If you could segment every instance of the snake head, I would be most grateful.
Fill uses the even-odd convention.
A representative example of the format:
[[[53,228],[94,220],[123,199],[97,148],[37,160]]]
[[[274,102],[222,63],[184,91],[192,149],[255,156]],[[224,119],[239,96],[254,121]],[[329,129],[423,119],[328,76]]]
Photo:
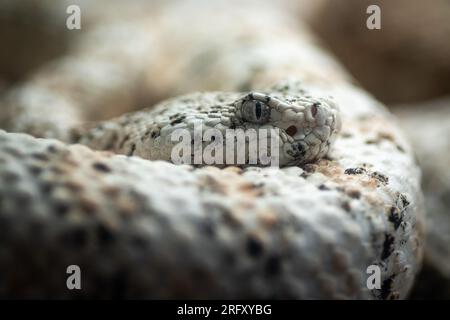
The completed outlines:
[[[252,92],[237,100],[234,104],[236,108],[236,117],[238,125],[246,129],[253,128],[278,129],[279,153],[279,166],[298,165],[314,161],[323,157],[327,154],[341,127],[341,122],[338,107],[331,98],[314,98],[310,96],[289,94],[267,94],[256,92]]]

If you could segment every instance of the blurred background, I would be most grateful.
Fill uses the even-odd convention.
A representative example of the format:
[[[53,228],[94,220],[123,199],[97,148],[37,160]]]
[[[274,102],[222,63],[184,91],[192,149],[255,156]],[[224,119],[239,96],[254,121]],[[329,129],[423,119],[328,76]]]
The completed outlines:
[[[341,1],[331,0],[308,1],[282,0],[279,5],[305,21],[319,38],[323,47],[336,56],[353,77],[354,81],[389,107],[398,119],[415,148],[418,159],[423,171],[423,184],[427,205],[428,239],[425,257],[425,264],[411,297],[419,299],[436,298],[450,298],[450,169],[450,34],[450,0],[345,0]],[[96,21],[105,20],[120,23],[143,13],[155,14],[163,3],[176,1],[108,1],[4,0],[0,0],[0,97],[29,77],[41,67],[70,53],[81,32],[70,32],[60,26],[65,24],[67,14],[65,10],[69,4],[79,4],[83,9],[83,29],[89,29]],[[366,11],[367,7],[375,4],[381,8],[381,30],[368,30],[365,23],[369,15]],[[167,93],[157,93],[135,92],[139,97],[131,102],[134,106],[155,102],[167,97]]]

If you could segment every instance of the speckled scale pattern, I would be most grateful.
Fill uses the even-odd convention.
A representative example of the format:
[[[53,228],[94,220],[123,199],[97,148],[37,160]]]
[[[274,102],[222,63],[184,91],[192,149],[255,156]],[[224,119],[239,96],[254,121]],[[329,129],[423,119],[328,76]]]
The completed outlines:
[[[94,152],[83,146],[68,146],[53,140],[36,139],[26,135],[0,132],[0,163],[1,195],[0,218],[1,243],[0,268],[5,281],[0,282],[0,294],[19,292],[21,296],[48,296],[69,297],[60,269],[73,261],[82,266],[85,286],[82,295],[105,298],[116,297],[176,298],[183,297],[211,298],[215,297],[302,298],[370,298],[374,294],[364,288],[365,280],[360,270],[378,254],[373,242],[379,234],[370,228],[383,228],[382,222],[358,221],[375,208],[353,199],[331,184],[323,190],[324,175],[296,167],[282,169],[252,167],[244,170],[232,167],[222,170],[212,167],[197,169],[187,166],[176,166],[166,162],[150,162],[138,158]],[[31,276],[31,270],[40,273],[42,266],[51,277],[42,277],[30,288],[20,288],[21,278]],[[322,167],[335,167],[335,163],[324,160]],[[341,204],[346,201],[351,202],[351,209]]]
[[[204,132],[208,129],[218,129],[222,134],[224,151],[226,147],[226,130],[257,130],[261,128],[266,130],[279,129],[279,166],[303,164],[317,160],[327,155],[341,127],[341,121],[338,106],[329,98],[314,98],[306,94],[299,84],[296,92],[283,93],[282,89],[277,91],[270,87],[267,92],[233,93],[215,92],[209,93],[194,93],[163,102],[153,108],[125,115],[113,120],[103,122],[88,129],[74,129],[73,142],[84,144],[94,149],[107,150],[131,156],[139,156],[145,159],[171,161],[172,150],[179,141],[171,141],[171,135],[178,129],[187,129],[191,137],[195,137],[194,128],[199,125]],[[244,103],[261,103],[269,110],[268,119],[262,123],[256,124],[245,117],[242,112]],[[249,147],[245,148],[247,159]],[[205,146],[210,142],[204,141]]]
[[[250,92],[266,94],[289,104],[292,98],[323,99],[327,107],[339,106],[343,127],[326,157],[298,166],[229,168],[177,166],[165,161],[148,161],[146,144],[138,145],[139,139],[144,139],[156,115],[147,110],[97,125],[86,133],[78,126],[72,133],[98,149],[119,150],[123,155],[12,133],[0,132],[0,276],[0,297],[105,298],[322,298],[398,299],[407,297],[421,263],[423,244],[423,212],[419,170],[410,147],[387,110],[364,91],[350,84],[350,78],[334,59],[319,48],[305,27],[292,23],[296,18],[269,5],[233,5],[233,19],[229,19],[230,0],[209,2],[187,1],[175,2],[160,14],[161,21],[148,18],[149,10],[143,10],[144,22],[130,18],[116,29],[104,24],[81,36],[73,53],[57,61],[56,68],[44,68],[23,84],[11,105],[24,105],[20,113],[11,112],[10,130],[65,140],[70,128],[83,121],[95,121],[86,114],[121,110],[131,106],[121,94],[135,93],[142,81],[148,90],[172,96],[199,88],[243,92],[239,94],[199,93],[162,102],[158,108],[174,112],[183,106],[191,109],[189,99],[205,101],[202,106],[214,106],[221,95],[231,105]],[[82,267],[84,290],[80,293],[67,290],[65,268],[74,262]],[[372,263],[381,268],[382,284],[380,290],[367,290],[365,269]],[[303,81],[287,80],[265,90],[269,84],[292,77]],[[46,78],[57,79],[58,91],[46,82]],[[111,69],[118,70],[117,81],[110,81]],[[137,42],[145,46],[140,51],[130,50]],[[26,99],[31,91],[44,99]],[[101,72],[95,77],[88,77],[83,71]],[[126,140],[125,127],[134,133]],[[60,109],[52,113],[53,101]],[[92,69],[106,64],[112,68]]]

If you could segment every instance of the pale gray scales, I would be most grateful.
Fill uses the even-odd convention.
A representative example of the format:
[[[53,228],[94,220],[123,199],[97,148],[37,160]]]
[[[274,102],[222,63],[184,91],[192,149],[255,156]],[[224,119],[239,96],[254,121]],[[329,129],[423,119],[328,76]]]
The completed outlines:
[[[180,141],[172,139],[172,135],[176,129],[187,129],[193,138],[196,124],[202,127],[203,132],[211,128],[218,129],[224,138],[228,129],[233,130],[268,129],[266,130],[279,129],[279,166],[303,164],[317,160],[326,156],[341,127],[341,122],[338,108],[331,98],[315,98],[301,93],[285,92],[289,88],[278,85],[265,93],[253,92],[247,94],[215,92],[190,94],[163,102],[154,108],[122,116],[116,119],[96,124],[92,128],[74,130],[72,142],[80,143],[95,149],[112,151],[116,153],[138,156],[152,160],[171,160],[172,149]],[[223,150],[227,148],[223,138]],[[245,148],[247,160],[249,148]]]

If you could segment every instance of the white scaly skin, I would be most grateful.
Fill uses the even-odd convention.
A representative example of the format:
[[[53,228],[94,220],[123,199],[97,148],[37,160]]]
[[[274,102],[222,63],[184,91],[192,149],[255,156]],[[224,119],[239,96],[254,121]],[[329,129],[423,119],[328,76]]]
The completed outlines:
[[[22,134],[0,132],[0,253],[0,272],[7,281],[0,283],[0,295],[27,297],[75,297],[65,286],[65,279],[47,274],[63,275],[68,264],[79,264],[85,272],[83,295],[87,297],[168,298],[260,298],[394,299],[406,297],[421,261],[422,247],[421,199],[418,184],[418,172],[409,148],[393,125],[387,113],[372,100],[353,87],[340,87],[332,91],[341,107],[356,101],[359,113],[348,109],[343,127],[345,135],[338,138],[329,159],[322,159],[306,165],[277,168],[246,167],[242,170],[232,166],[222,170],[209,166],[194,167],[94,151],[81,145],[70,146],[54,140],[38,139]],[[381,288],[370,290],[366,287],[367,269],[372,264],[381,269]],[[297,82],[287,82],[287,94],[295,95],[299,87]],[[186,105],[185,97],[178,97],[167,103]],[[390,132],[390,140],[384,139],[380,132]],[[29,288],[21,288],[23,281],[30,284]],[[377,145],[365,141],[380,139]]]
[[[331,98],[314,98],[304,93],[296,94],[283,92],[281,85],[264,93],[253,92],[245,95],[236,93],[194,93],[164,102],[151,109],[125,115],[111,121],[107,121],[86,130],[75,130],[73,141],[100,150],[108,150],[116,153],[137,156],[151,160],[162,160],[171,161],[172,150],[179,141],[172,141],[172,135],[176,129],[187,129],[193,138],[195,126],[201,126],[203,132],[211,128],[218,129],[222,134],[224,152],[226,148],[226,131],[230,129],[246,132],[250,129],[279,129],[279,166],[304,164],[320,159],[327,155],[341,127],[341,122],[338,108]],[[247,140],[245,151],[247,160],[249,151]],[[211,142],[205,141],[205,145]],[[226,164],[238,164],[235,162]]]
[[[420,267],[423,244],[420,175],[410,148],[387,111],[366,93],[348,83],[346,73],[312,41],[305,28],[299,33],[287,14],[274,15],[274,9],[264,10],[256,1],[251,7],[241,2],[232,8],[227,0],[218,9],[204,1],[177,3],[163,15],[170,28],[151,19],[116,38],[116,31],[106,27],[109,41],[86,36],[70,60],[59,61],[59,67],[37,74],[33,89],[41,99],[27,99],[29,90],[19,91],[12,108],[10,130],[50,137],[67,134],[74,123],[97,120],[88,113],[103,114],[127,103],[117,103],[122,94],[134,96],[141,72],[148,73],[149,83],[172,96],[202,88],[240,92],[259,91],[269,83],[292,76],[302,79],[318,100],[333,95],[340,108],[343,122],[342,131],[328,157],[300,166],[227,168],[179,166],[170,163],[95,151],[85,147],[19,134],[0,132],[0,276],[0,297],[75,297],[77,292],[67,290],[65,268],[70,264],[79,263],[84,273],[82,297],[175,298],[347,298],[376,299],[405,298]],[[157,53],[157,71],[144,62],[148,50],[135,55],[135,45],[148,38],[150,29],[161,32],[156,48],[167,49]],[[98,149],[115,150],[115,144],[108,146],[101,141],[115,141],[114,132],[124,136],[120,122],[110,121],[105,129],[98,128]],[[122,117],[122,121],[143,119],[145,126],[127,124],[135,142],[146,137],[139,134],[155,117],[146,112]],[[294,82],[288,82],[287,91],[280,85],[264,93],[286,103],[285,96],[306,97]],[[368,265],[375,265],[381,268],[381,289],[368,290],[366,284]],[[172,104],[174,109],[187,107],[182,96],[161,104]],[[216,105],[217,94],[203,93],[197,96]],[[77,70],[96,71],[107,63],[98,78]],[[119,67],[117,82],[110,79],[115,66]],[[235,94],[228,102],[236,102],[245,95]],[[132,145],[125,145],[122,153],[129,154]],[[82,131],[80,137],[96,143]],[[144,158],[148,143],[140,146]],[[55,79],[51,86],[44,85],[48,78]],[[168,150],[166,143],[158,150]],[[299,130],[308,127],[298,123]]]

